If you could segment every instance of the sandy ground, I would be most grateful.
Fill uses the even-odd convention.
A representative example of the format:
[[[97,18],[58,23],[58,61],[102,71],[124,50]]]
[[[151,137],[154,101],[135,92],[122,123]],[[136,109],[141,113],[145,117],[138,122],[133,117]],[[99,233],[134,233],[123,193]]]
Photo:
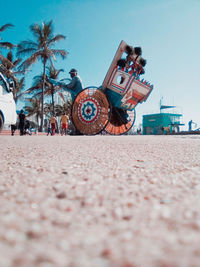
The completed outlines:
[[[90,136],[23,136],[0,136],[1,153],[0,158],[0,267],[12,266],[23,267],[35,266],[44,267],[58,266],[69,267],[170,267],[200,267],[200,136]]]

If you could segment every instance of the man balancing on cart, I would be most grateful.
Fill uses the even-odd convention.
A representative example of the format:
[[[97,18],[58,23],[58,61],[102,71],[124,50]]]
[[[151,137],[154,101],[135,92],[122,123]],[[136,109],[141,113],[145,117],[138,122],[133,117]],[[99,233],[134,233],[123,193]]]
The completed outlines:
[[[63,87],[69,89],[73,90],[73,91],[75,94],[76,96],[81,90],[82,92],[83,86],[82,81],[78,75],[77,70],[73,68],[74,69],[71,69],[69,73],[72,79],[70,83],[64,85]]]
[[[72,100],[73,101],[77,94],[81,92],[83,90],[83,86],[81,78],[78,75],[78,73],[76,69],[72,68],[69,73],[71,77],[71,81],[67,84],[66,84],[62,82],[58,82],[52,79],[50,79],[50,83],[51,81],[53,84],[61,86],[63,89],[67,89],[71,94]]]

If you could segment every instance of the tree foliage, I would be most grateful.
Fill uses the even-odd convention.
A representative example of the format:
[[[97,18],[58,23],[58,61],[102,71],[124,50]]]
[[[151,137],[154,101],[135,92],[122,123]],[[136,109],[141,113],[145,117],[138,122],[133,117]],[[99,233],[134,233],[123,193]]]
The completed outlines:
[[[40,59],[43,65],[42,89],[41,100],[41,132],[43,128],[44,106],[44,98],[46,83],[46,68],[48,61],[53,66],[53,60],[56,60],[56,56],[60,56],[64,59],[68,53],[64,50],[58,49],[54,49],[53,46],[59,41],[65,39],[65,36],[60,34],[54,35],[53,32],[53,28],[52,21],[45,23],[44,21],[42,25],[36,24],[30,25],[30,31],[32,32],[34,39],[30,40],[23,41],[18,45],[18,49],[17,56],[23,56],[27,57],[22,63],[20,67],[21,69],[26,70]]]

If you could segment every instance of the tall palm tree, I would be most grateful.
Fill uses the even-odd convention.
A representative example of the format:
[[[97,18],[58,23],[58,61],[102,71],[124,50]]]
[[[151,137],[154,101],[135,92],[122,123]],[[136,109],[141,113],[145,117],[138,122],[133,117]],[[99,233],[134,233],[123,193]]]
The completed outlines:
[[[55,49],[51,48],[56,42],[61,40],[65,38],[65,36],[60,34],[56,35],[53,34],[53,28],[52,21],[51,21],[47,23],[43,22],[41,26],[38,24],[34,24],[30,26],[30,30],[33,34],[35,38],[35,40],[31,41],[30,40],[26,41],[22,41],[18,46],[18,55],[22,55],[29,56],[22,64],[21,67],[26,69],[29,67],[38,60],[41,60],[43,65],[43,79],[42,90],[41,101],[42,105],[41,116],[41,130],[40,128],[41,132],[43,128],[44,108],[44,96],[46,76],[46,67],[48,60],[52,65],[52,59],[55,60],[57,55],[61,56],[64,60],[67,54],[65,50]]]
[[[0,36],[0,48],[12,49],[15,45],[11,44],[13,43],[7,42],[3,42],[1,41],[2,39]],[[3,61],[5,64],[5,62],[11,66],[12,66],[12,63],[5,57],[1,54],[0,55],[0,60],[3,64]],[[9,24],[4,24],[4,25],[0,27],[0,33],[4,31],[8,28],[13,26],[12,24],[8,23]]]
[[[58,86],[54,84],[53,84],[49,81],[49,77],[51,79],[57,80],[60,73],[64,71],[63,69],[58,69],[60,70],[55,69],[53,65],[52,64],[49,68],[48,66],[47,79],[47,84],[48,84],[45,94],[47,95],[51,95],[52,100],[53,114],[55,114],[54,99],[54,95],[60,88],[60,86]]]

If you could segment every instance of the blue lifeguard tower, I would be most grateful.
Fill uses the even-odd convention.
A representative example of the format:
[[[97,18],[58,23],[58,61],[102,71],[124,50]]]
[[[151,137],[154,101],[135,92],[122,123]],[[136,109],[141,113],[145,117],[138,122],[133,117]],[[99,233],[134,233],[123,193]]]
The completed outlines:
[[[151,114],[145,115],[143,115],[143,123],[142,121],[143,129],[143,135],[156,135],[169,134],[178,133],[180,130],[180,126],[182,126],[185,124],[181,123],[182,114],[174,112],[174,108],[177,108],[175,106],[171,106],[163,105],[160,104],[160,113]],[[171,112],[165,112],[166,108],[169,111],[171,108]]]

